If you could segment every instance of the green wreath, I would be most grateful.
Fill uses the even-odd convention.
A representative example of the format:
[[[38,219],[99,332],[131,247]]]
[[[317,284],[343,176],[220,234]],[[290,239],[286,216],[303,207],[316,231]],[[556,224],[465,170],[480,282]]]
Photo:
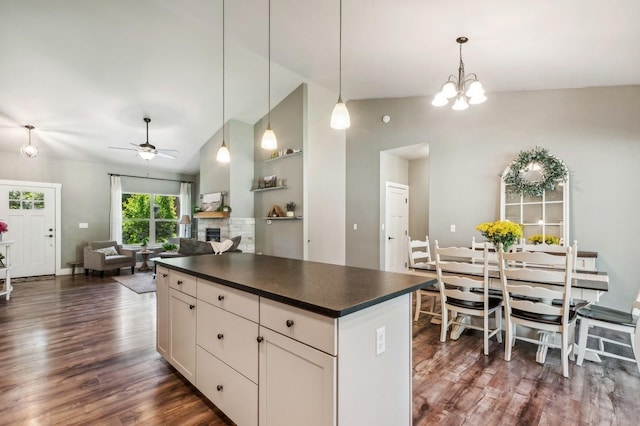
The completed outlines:
[[[563,182],[567,181],[568,170],[565,164],[555,156],[550,154],[547,149],[537,147],[528,151],[521,151],[517,158],[510,164],[508,172],[503,177],[505,184],[510,185],[509,192],[514,193],[531,196],[542,196],[545,191],[553,191],[561,180]],[[532,164],[538,169],[533,171],[542,177],[538,180],[532,181],[525,178],[525,174],[531,172]]]

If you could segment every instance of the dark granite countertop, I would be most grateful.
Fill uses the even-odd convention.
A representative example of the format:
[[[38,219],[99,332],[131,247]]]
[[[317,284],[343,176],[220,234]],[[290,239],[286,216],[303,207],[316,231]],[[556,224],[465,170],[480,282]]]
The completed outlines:
[[[205,255],[157,260],[157,264],[202,278],[323,315],[335,318],[349,314],[418,289],[435,281],[435,279],[417,275],[386,272],[375,270],[261,255],[239,253],[231,255]]]

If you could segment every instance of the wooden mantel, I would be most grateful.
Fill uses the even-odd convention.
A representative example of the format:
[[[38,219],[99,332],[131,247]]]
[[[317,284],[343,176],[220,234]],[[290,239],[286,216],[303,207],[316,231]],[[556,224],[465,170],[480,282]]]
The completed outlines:
[[[230,217],[230,212],[228,212],[222,211],[224,212],[216,211],[201,211],[203,212],[198,212],[194,214],[195,219],[196,218],[226,218]]]

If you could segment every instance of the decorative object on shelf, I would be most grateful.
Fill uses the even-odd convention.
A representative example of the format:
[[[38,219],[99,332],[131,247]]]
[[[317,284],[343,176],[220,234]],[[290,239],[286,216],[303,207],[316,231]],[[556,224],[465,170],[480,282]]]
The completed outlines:
[[[259,189],[263,189],[265,188],[265,184],[264,179],[265,178],[261,177],[259,179],[258,177],[257,188]]]
[[[6,222],[2,221],[0,221],[0,241],[2,241],[2,237],[5,232],[8,232],[8,225]]]
[[[545,191],[554,191],[557,185],[561,182],[566,182],[568,175],[568,169],[564,163],[554,155],[549,154],[548,150],[540,147],[536,147],[528,151],[521,151],[517,158],[512,161],[506,174],[501,176],[506,184],[511,186],[507,189],[512,193],[531,196],[542,196]]]
[[[39,149],[31,143],[31,132],[35,127],[32,125],[25,125],[24,127],[28,129],[29,136],[29,140],[27,144],[22,145],[21,149],[21,153],[25,156],[29,158],[32,158],[38,155],[39,151]]]
[[[264,179],[264,188],[273,188],[277,186],[277,177],[276,175],[273,175],[269,176],[265,176]]]
[[[494,247],[498,248],[499,244],[503,244],[503,251],[508,251],[511,246],[519,241],[523,236],[523,230],[522,225],[509,221],[502,221],[490,222],[479,224],[476,228],[489,242],[493,243]]]
[[[331,127],[334,129],[346,129],[350,127],[350,118],[348,110],[341,96],[341,87],[342,55],[342,0],[340,0],[339,29],[339,94],[337,102],[332,112],[331,119]]]
[[[145,160],[149,160],[154,159],[156,155],[160,157],[171,159],[177,159],[177,150],[167,149],[158,149],[153,145],[149,143],[149,124],[151,119],[147,117],[144,117],[143,120],[146,124],[146,140],[144,143],[140,144],[131,143],[135,148],[107,147],[113,149],[119,149],[124,150],[137,151],[138,155]]]
[[[295,209],[296,205],[295,202],[291,201],[287,203],[286,204],[286,216],[289,217],[293,217],[295,214]]]
[[[560,245],[560,240],[557,236],[549,235],[535,234],[528,238],[528,242],[529,241],[534,244],[538,245],[543,243],[549,245]]]
[[[440,92],[436,94],[432,102],[432,106],[443,106],[447,104],[448,100],[455,97],[455,101],[451,109],[459,111],[467,109],[470,103],[472,105],[484,103],[487,99],[483,88],[475,73],[471,73],[468,77],[465,75],[464,64],[462,58],[462,45],[469,40],[467,37],[459,37],[455,40],[459,45],[459,58],[458,78],[451,74],[447,81],[443,85]]]
[[[224,0],[222,0],[222,144],[218,151],[216,158],[218,162],[225,163],[230,163],[230,153],[228,148],[226,145],[224,136],[225,116],[225,4]]]
[[[270,101],[271,89],[271,42],[271,0],[269,0],[268,3],[268,124],[266,129],[263,135],[261,143],[261,148],[269,150],[273,150],[277,148],[277,139],[275,134],[271,127],[270,119],[271,107]]]
[[[267,213],[267,217],[283,217],[285,216],[281,209],[278,205],[273,205],[272,209]]]

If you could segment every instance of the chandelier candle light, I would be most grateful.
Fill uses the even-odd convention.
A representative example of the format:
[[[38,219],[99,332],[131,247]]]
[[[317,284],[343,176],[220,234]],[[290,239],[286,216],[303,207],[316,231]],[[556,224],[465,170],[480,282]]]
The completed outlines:
[[[459,37],[455,40],[460,46],[460,58],[457,79],[454,75],[450,75],[447,81],[443,85],[440,92],[436,94],[432,102],[433,106],[445,106],[452,97],[456,99],[451,109],[458,111],[467,109],[470,103],[472,105],[483,103],[487,100],[482,86],[475,73],[469,74],[469,76],[465,76],[464,64],[462,58],[462,45],[468,41],[468,37]]]

